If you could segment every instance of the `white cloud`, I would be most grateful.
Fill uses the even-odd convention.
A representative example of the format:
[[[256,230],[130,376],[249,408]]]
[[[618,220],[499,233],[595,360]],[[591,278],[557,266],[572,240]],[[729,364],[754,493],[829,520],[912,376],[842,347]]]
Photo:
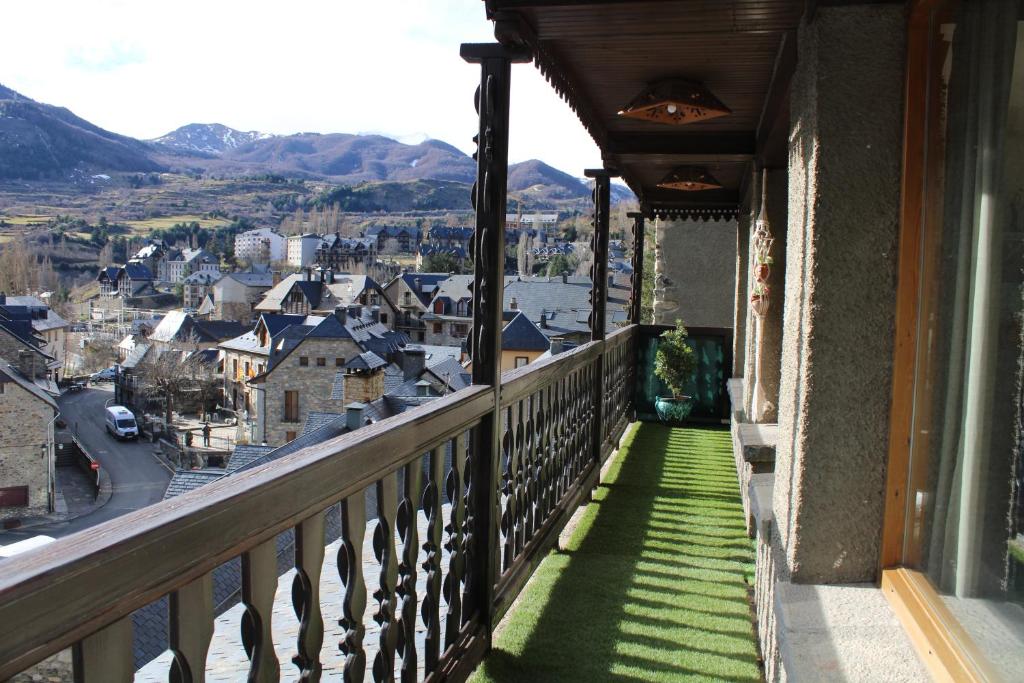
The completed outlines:
[[[459,59],[459,43],[493,41],[492,27],[479,0],[378,0],[370,4],[348,0],[294,0],[289,3],[181,0],[177,2],[132,2],[120,0],[5,2],[5,39],[0,42],[0,82],[37,100],[64,106],[107,130],[150,139],[189,122],[219,122],[240,129],[284,134],[302,131],[333,132],[379,132],[400,138],[432,136],[470,152],[476,125],[472,99],[479,68]],[[510,159],[539,158],[574,175],[600,163],[600,154],[575,116],[530,64],[514,68]]]

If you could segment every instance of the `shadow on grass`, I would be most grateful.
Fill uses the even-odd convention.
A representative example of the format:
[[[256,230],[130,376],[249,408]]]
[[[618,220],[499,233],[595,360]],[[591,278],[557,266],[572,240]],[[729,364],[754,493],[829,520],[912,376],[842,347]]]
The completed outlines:
[[[752,572],[753,548],[745,533],[728,432],[720,429],[674,429],[645,422],[631,435],[565,548],[546,557],[504,625],[493,650],[475,674],[473,681],[664,681],[697,680],[761,681],[747,595],[747,581]]]

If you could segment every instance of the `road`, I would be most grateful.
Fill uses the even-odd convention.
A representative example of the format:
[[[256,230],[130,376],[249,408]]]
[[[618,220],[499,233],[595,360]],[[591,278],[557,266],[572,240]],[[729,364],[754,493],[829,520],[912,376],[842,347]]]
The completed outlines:
[[[65,394],[58,401],[62,418],[73,431],[77,425],[78,439],[100,463],[111,479],[112,493],[109,502],[93,512],[69,521],[34,526],[24,529],[0,532],[0,546],[22,539],[41,534],[57,537],[65,536],[162,500],[173,471],[153,454],[153,445],[146,441],[118,441],[106,433],[104,425],[104,408],[107,403],[113,403],[112,385],[105,384],[78,392]]]

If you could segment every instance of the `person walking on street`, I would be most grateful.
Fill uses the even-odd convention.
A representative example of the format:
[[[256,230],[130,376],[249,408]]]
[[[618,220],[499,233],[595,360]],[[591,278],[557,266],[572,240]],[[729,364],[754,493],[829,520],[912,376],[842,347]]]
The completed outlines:
[[[209,422],[205,422],[203,429],[203,435],[204,447],[210,447],[210,442],[211,428]]]

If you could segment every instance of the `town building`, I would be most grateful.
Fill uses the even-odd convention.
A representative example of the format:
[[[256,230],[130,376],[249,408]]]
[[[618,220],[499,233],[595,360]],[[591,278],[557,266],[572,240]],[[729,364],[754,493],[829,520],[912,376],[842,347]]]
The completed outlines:
[[[183,248],[170,250],[160,263],[164,269],[164,273],[158,277],[160,281],[178,284],[183,283],[186,277],[196,272],[218,272],[220,267],[218,257],[202,249]]]
[[[267,263],[283,261],[287,258],[287,239],[276,231],[269,228],[260,228],[241,233],[235,236],[234,249],[235,259],[239,261],[247,261],[251,263]]]
[[[323,240],[321,236],[310,233],[298,235],[292,235],[287,238],[286,253],[286,261],[289,266],[303,268],[316,264],[317,251]]]
[[[183,281],[183,306],[187,309],[197,310],[201,306],[203,301],[211,291],[214,284],[224,277],[219,271],[206,271],[205,270],[190,274]]]
[[[58,407],[53,397],[38,386],[32,379],[0,353],[0,522],[46,514],[53,510],[54,455],[54,423],[58,414]]]
[[[452,275],[438,282],[433,292],[426,312],[420,316],[424,325],[425,341],[429,344],[447,346],[461,346],[467,337],[472,321],[472,294],[470,290],[473,280],[473,275]]]
[[[378,251],[378,240],[372,237],[347,238],[337,234],[330,234],[323,237],[315,253],[314,262],[319,268],[332,270],[337,273],[369,274],[376,263]]]
[[[289,275],[267,292],[255,308],[256,313],[280,313],[298,315],[308,315],[322,313],[331,313],[338,308],[356,304],[366,307],[371,310],[381,323],[394,329],[399,311],[374,279],[365,275],[336,274],[330,270],[307,270],[301,273]]]
[[[415,262],[417,270],[421,270],[433,266],[429,260],[431,257],[443,255],[450,258],[455,261],[459,269],[464,268],[464,264],[468,254],[466,250],[459,246],[447,246],[423,243],[417,249]]]
[[[506,311],[505,316],[508,320],[502,331],[502,354],[500,366],[502,372],[520,368],[546,355],[550,355],[551,347],[551,340],[521,311]]]
[[[541,213],[519,214],[507,213],[505,224],[507,229],[518,231],[526,229],[535,232],[531,233],[534,234],[540,230],[550,231],[554,229],[558,220],[558,213]]]
[[[377,240],[377,251],[382,254],[395,253],[413,253],[422,239],[422,229],[400,226],[371,226],[364,231],[364,236]]]
[[[245,271],[228,273],[214,283],[210,289],[210,303],[212,307],[212,318],[218,320],[235,320],[245,323],[251,322],[259,315],[255,313],[255,307],[267,292],[280,281],[279,273],[252,267]]]
[[[66,335],[70,324],[39,298],[34,296],[7,296],[0,293],[0,309],[8,309],[8,307],[22,307],[31,319],[31,327],[37,338],[42,340],[41,350],[53,359],[50,364],[51,370],[51,375],[54,380],[59,380],[66,355]]]
[[[247,381],[258,386],[255,409],[256,421],[254,442],[280,445],[296,438],[304,421],[311,412],[322,412],[337,404],[336,384],[341,383],[343,393],[346,383],[375,384],[378,380],[374,373],[383,373],[383,367],[372,362],[372,368],[352,367],[353,372],[346,372],[346,364],[365,352],[371,352],[385,364],[397,358],[408,341],[404,334],[393,331],[362,305],[353,304],[337,309],[309,330],[306,325],[289,325],[271,346],[265,370]],[[234,373],[233,365],[225,373]],[[364,396],[368,389],[359,390]]]
[[[440,283],[451,276],[447,273],[439,273],[405,272],[390,281],[384,288],[384,292],[388,299],[394,303],[398,309],[396,320],[395,329],[404,332],[414,342],[426,342],[426,324],[420,319],[427,311],[436,290]]]

